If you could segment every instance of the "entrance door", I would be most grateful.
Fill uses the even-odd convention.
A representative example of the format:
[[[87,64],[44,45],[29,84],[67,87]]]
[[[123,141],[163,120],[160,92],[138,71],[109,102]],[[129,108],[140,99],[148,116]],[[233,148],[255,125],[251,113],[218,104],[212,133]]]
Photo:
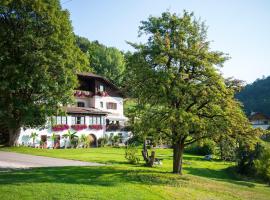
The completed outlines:
[[[88,139],[89,139],[89,143],[90,147],[96,147],[97,145],[97,140],[95,135],[93,134],[89,134]]]
[[[54,148],[60,148],[60,135],[56,135],[56,137],[54,141]]]
[[[47,135],[41,135],[41,142],[40,147],[43,148],[47,148]]]

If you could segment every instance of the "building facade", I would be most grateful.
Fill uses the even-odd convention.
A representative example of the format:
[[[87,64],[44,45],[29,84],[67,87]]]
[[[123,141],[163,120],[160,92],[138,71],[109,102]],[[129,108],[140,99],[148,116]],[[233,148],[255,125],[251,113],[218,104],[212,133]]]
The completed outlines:
[[[98,139],[104,137],[110,137],[118,135],[121,143],[124,143],[130,135],[130,132],[124,130],[127,119],[124,115],[123,108],[123,96],[118,88],[104,77],[91,73],[80,73],[78,75],[79,87],[74,92],[75,100],[75,104],[63,107],[63,111],[65,111],[66,115],[62,115],[50,117],[50,118],[44,128],[36,129],[22,129],[18,142],[21,145],[41,146],[45,148],[59,148],[67,146],[70,142],[67,136],[67,132],[72,133],[76,132],[76,136],[79,138],[83,135],[88,138],[92,146],[98,146]],[[37,134],[34,140],[31,136],[32,132]]]
[[[270,127],[270,117],[269,117],[266,115],[262,113],[257,112],[253,112],[249,117],[249,119],[251,123],[254,128],[260,128],[266,130]]]

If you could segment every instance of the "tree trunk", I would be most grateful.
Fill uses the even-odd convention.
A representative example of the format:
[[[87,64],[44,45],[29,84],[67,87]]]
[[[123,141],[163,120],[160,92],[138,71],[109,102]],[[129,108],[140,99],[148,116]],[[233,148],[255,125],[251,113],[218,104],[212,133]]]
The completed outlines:
[[[9,139],[8,146],[13,146],[17,145],[18,140],[20,133],[20,127],[18,128],[10,128],[8,129],[9,135]]]
[[[182,175],[182,164],[184,148],[184,141],[180,141],[180,142],[175,143],[173,147],[173,173]]]

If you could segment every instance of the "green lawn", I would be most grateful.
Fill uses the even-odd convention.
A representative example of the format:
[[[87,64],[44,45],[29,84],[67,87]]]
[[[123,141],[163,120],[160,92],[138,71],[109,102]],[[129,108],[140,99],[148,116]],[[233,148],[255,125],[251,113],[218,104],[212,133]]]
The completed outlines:
[[[103,167],[75,167],[43,168],[23,170],[4,171],[0,171],[0,199],[6,200],[11,199],[122,199],[208,199],[270,199],[270,187],[264,184],[257,183],[252,181],[237,179],[232,171],[226,168],[233,166],[233,163],[226,163],[218,161],[204,161],[200,156],[185,155],[184,175],[182,176],[171,174],[172,162],[172,151],[168,149],[157,150],[158,157],[163,158],[163,165],[155,168],[147,168],[140,165],[135,166],[127,164],[124,158],[124,149],[111,148],[71,149],[45,150],[41,149],[21,148],[0,148],[3,151],[9,151],[62,158],[66,158],[85,161],[92,161],[110,164]]]

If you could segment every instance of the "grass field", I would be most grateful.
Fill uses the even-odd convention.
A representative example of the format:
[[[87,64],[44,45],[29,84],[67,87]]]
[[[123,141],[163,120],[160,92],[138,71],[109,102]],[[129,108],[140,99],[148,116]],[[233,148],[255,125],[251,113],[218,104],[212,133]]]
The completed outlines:
[[[122,199],[201,199],[261,199],[270,200],[270,187],[264,184],[254,182],[250,180],[245,180],[235,177],[234,173],[229,169],[233,164],[220,161],[204,161],[202,157],[191,155],[185,155],[184,160],[184,175],[182,176],[171,174],[172,162],[172,151],[169,149],[160,149],[156,151],[159,158],[163,158],[163,165],[155,168],[146,168],[141,165],[129,165],[124,158],[124,149],[114,148],[69,149],[59,149],[55,150],[47,149],[37,149],[22,147],[15,148],[0,148],[3,151],[10,151],[38,155],[86,161],[92,161],[109,164],[103,167],[72,167],[50,168],[42,168],[22,170],[4,171],[0,171],[0,199],[8,200],[9,199]]]

